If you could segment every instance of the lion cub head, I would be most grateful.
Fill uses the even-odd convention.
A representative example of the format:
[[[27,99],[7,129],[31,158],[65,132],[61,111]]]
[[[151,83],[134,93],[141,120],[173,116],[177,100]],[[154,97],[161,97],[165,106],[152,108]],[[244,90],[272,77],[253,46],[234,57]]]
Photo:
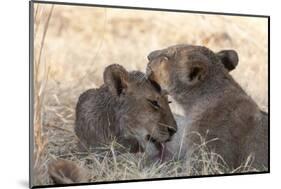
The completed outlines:
[[[181,84],[187,85],[191,87],[199,84],[205,80],[209,77],[212,77],[214,72],[218,72],[219,73],[218,69],[223,71],[221,72],[228,72],[232,70],[237,66],[238,62],[238,57],[237,53],[233,50],[224,50],[217,53],[212,52],[211,50],[207,48],[202,46],[184,45],[176,45],[161,50],[157,50],[150,53],[148,57],[149,62],[147,66],[147,74],[150,79],[160,84],[161,87],[169,91],[173,90],[174,86],[180,87]]]
[[[148,148],[144,151],[153,151],[155,146],[158,150],[163,150],[161,145],[170,140],[173,135],[177,130],[177,126],[169,106],[167,95],[156,82],[148,80],[143,72],[135,71],[129,72],[119,65],[115,64],[106,68],[104,74],[104,81],[110,92],[114,96],[118,103],[118,109],[115,111],[119,120],[119,124],[126,138],[136,138],[143,148]],[[147,152],[150,154],[153,152]]]

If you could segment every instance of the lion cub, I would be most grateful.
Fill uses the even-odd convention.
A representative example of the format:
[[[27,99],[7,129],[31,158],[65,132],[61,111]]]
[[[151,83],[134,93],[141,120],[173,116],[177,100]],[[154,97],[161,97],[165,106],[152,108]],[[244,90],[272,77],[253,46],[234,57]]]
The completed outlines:
[[[226,50],[215,53],[209,49],[203,46],[181,45],[176,45],[164,49],[151,52],[148,56],[149,62],[147,66],[147,74],[150,80],[155,81],[173,97],[177,103],[181,105],[188,123],[186,127],[187,133],[183,146],[187,152],[194,150],[194,144],[200,143],[200,138],[198,134],[207,137],[205,141],[217,139],[207,144],[209,148],[221,155],[230,167],[236,168],[250,156],[254,157],[254,162],[252,165],[256,168],[267,169],[268,165],[268,115],[260,110],[254,101],[245,92],[231,76],[229,72],[237,66],[238,62],[238,54],[233,50]],[[173,143],[172,147],[176,146]]]
[[[164,143],[170,140],[172,136],[177,130],[177,126],[168,104],[167,94],[163,92],[157,84],[147,79],[144,74],[138,71],[128,72],[120,65],[114,64],[105,68],[104,75],[104,83],[99,89],[91,89],[83,93],[79,98],[76,109],[76,114],[75,131],[82,144],[87,148],[92,148],[97,149],[109,144],[114,140],[132,152],[144,151],[151,157],[159,155],[163,150]]]
[[[162,161],[165,148],[165,143],[170,140],[177,130],[177,126],[168,104],[167,94],[162,91],[158,84],[147,79],[143,73],[137,71],[127,72],[121,65],[113,64],[104,69],[104,83],[100,88],[87,90],[79,98],[76,109],[76,113],[75,132],[79,139],[82,147],[87,149],[91,148],[96,151],[105,146],[110,144],[115,141],[122,145],[126,151],[135,152],[144,151],[150,160]],[[88,177],[83,169],[74,162],[66,160],[56,160],[49,164],[48,172],[52,180],[57,184],[65,184],[79,182],[86,182]]]

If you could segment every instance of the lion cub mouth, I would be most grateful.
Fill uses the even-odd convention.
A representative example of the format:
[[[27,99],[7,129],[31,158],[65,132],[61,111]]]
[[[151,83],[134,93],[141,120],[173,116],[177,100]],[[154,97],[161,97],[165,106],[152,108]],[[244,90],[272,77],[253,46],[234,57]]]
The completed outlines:
[[[146,137],[147,141],[149,141],[154,144],[158,151],[157,157],[160,161],[161,163],[164,160],[165,156],[165,151],[166,147],[165,146],[165,142],[160,142],[158,141],[150,135],[147,135]]]

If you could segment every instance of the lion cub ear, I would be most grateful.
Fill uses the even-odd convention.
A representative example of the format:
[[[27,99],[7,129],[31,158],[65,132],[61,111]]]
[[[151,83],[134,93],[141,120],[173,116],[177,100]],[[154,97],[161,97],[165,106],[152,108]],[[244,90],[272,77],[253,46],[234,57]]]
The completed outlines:
[[[147,57],[148,60],[151,61],[156,58],[160,56],[165,57],[170,59],[174,57],[175,57],[176,53],[176,52],[177,51],[172,48],[166,48],[168,49],[157,50],[150,52],[148,56]]]
[[[217,54],[224,66],[229,72],[235,69],[238,64],[239,59],[238,56],[237,52],[233,50],[223,50],[217,53]]]
[[[108,86],[109,90],[112,94],[120,96],[121,93],[126,89],[127,89],[129,82],[129,74],[125,69],[125,68],[120,65],[116,64],[112,64],[105,68],[104,75],[103,74],[105,86]]]
[[[147,57],[148,60],[150,61],[154,59],[164,53],[163,52],[162,50],[156,50],[151,52],[150,52],[148,56]]]
[[[204,79],[207,75],[208,71],[208,65],[204,62],[195,62],[187,66],[187,83],[190,85],[194,85],[198,83]]]

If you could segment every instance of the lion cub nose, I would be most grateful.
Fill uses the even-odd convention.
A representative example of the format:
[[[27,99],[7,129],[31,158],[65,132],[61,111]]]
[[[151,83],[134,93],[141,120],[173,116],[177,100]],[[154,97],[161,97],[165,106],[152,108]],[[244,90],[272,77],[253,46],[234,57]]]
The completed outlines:
[[[171,137],[172,136],[176,133],[177,130],[174,128],[170,128],[169,126],[168,131]]]

